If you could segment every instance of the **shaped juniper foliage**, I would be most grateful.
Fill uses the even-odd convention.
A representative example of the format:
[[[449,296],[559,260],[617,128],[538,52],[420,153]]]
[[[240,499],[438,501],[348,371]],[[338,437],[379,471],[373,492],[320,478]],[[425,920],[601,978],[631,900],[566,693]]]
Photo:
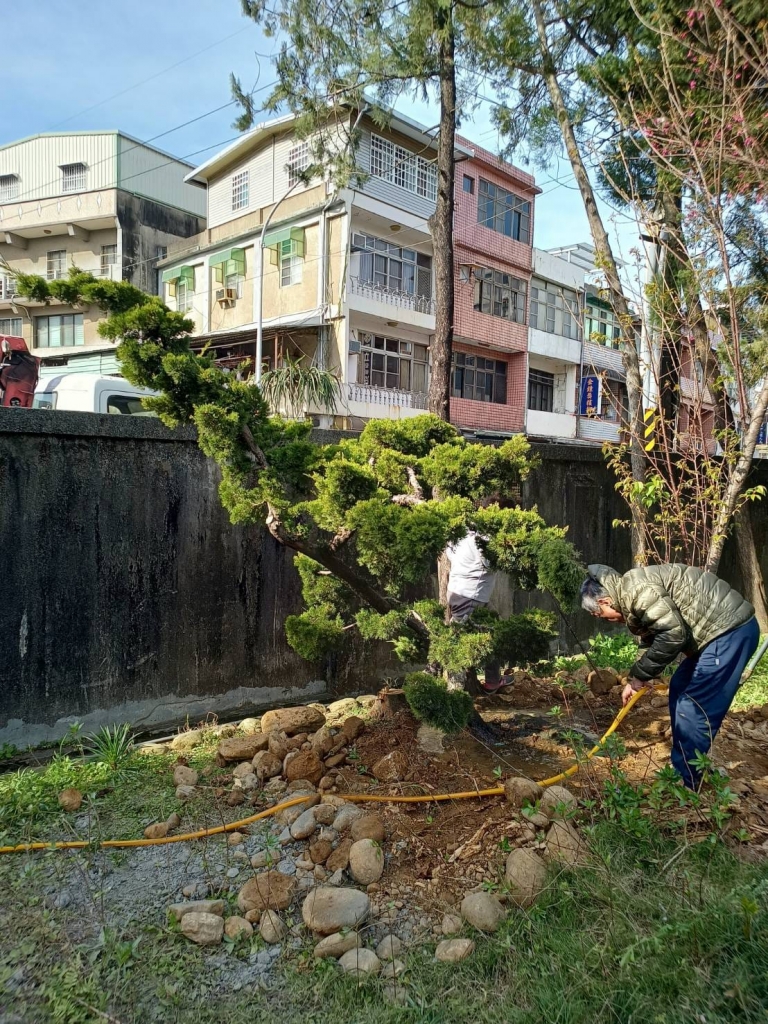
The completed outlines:
[[[370,421],[361,434],[334,444],[317,445],[310,440],[311,423],[272,418],[257,386],[239,380],[189,348],[190,321],[167,308],[160,299],[74,270],[67,282],[67,301],[98,305],[109,314],[99,329],[103,336],[120,340],[117,356],[126,379],[160,393],[144,402],[169,426],[194,423],[202,451],[217,462],[221,472],[220,497],[233,523],[264,524],[277,542],[294,550],[307,610],[285,620],[287,641],[302,657],[318,662],[343,645],[352,629],[365,639],[389,641],[402,660],[456,672],[480,668],[492,658],[519,666],[546,655],[552,621],[538,612],[501,619],[489,612],[478,613],[463,625],[446,625],[444,608],[435,600],[414,600],[413,594],[429,592],[440,552],[471,529],[478,531],[491,565],[521,590],[547,589],[566,607],[574,601],[580,579],[579,562],[561,527],[547,525],[535,508],[507,507],[504,499],[535,467],[526,440],[519,436],[494,447],[468,442],[453,426],[431,413],[400,421]],[[25,279],[25,290],[42,300],[59,298],[51,281]]]

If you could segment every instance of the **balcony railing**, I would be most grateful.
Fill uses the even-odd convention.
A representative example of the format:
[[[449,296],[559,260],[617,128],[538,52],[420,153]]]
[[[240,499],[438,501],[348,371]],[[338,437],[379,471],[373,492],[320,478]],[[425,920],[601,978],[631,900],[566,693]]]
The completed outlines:
[[[380,286],[353,276],[350,280],[350,290],[353,294],[402,309],[407,309],[434,316],[436,308],[435,300],[427,296],[413,294]]]
[[[398,406],[402,408],[417,409],[427,409],[427,395],[423,393],[413,392],[397,389],[389,389],[361,384],[347,384],[347,396],[349,401],[386,406]]]
[[[0,300],[9,300],[13,298],[15,294],[15,280],[13,277],[5,276],[0,276]]]

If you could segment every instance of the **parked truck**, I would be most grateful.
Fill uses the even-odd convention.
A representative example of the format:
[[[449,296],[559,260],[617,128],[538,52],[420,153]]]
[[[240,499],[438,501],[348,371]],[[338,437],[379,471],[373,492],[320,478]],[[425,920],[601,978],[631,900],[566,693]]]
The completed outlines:
[[[125,415],[155,416],[142,405],[142,398],[153,396],[156,392],[133,385],[122,377],[87,373],[69,373],[48,378],[38,383],[34,397],[33,408]]]

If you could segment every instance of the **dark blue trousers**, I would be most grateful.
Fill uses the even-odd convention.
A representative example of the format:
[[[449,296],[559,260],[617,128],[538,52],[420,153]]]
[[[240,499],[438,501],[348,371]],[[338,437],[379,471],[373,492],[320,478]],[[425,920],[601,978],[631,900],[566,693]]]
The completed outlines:
[[[698,753],[707,754],[737,691],[744,669],[759,643],[759,627],[754,617],[744,625],[719,636],[708,644],[696,655],[685,659],[675,671],[669,686],[669,706],[672,729],[672,763],[688,788],[696,789],[701,781],[701,774],[691,763]]]

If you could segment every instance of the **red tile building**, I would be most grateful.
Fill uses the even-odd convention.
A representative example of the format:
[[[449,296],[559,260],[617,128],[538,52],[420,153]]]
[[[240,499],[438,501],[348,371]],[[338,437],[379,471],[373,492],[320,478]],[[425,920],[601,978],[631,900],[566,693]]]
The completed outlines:
[[[534,200],[539,191],[533,177],[465,139],[456,140],[475,154],[457,165],[454,226],[455,280],[454,346],[450,420],[457,426],[473,430],[512,433],[524,430],[527,386],[528,308],[532,263]]]

